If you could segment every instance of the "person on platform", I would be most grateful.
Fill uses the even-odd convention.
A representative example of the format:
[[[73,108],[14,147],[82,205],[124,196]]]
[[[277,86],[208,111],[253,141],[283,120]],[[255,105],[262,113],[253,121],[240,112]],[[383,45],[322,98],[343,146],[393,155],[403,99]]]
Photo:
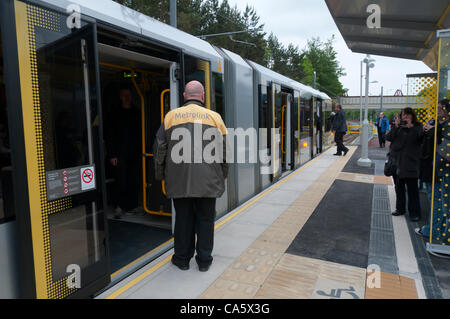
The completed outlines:
[[[341,105],[335,105],[335,110],[336,114],[333,118],[333,125],[332,129],[335,139],[335,141],[337,145],[337,153],[333,154],[336,156],[341,156],[343,153],[344,157],[348,152],[349,150],[344,144],[343,139],[347,132],[347,128],[346,117],[345,113],[343,110]]]
[[[379,116],[376,120],[375,124],[377,128],[379,142],[380,148],[384,148],[385,146],[386,141],[385,136],[386,132],[390,130],[389,120],[387,118],[383,112],[381,112]]]
[[[409,108],[405,108],[402,112],[402,120],[398,119],[394,124],[394,127],[390,130],[386,136],[386,140],[391,142],[390,155],[394,161],[395,165],[397,169],[393,176],[394,180],[396,195],[396,211],[391,215],[396,216],[400,216],[406,214],[406,191],[408,191],[408,208],[410,220],[415,222],[420,220],[420,208],[418,184],[418,179],[420,174],[421,150],[422,141],[424,136],[423,128],[419,121],[413,109]]]
[[[213,260],[212,254],[214,242],[214,230],[216,199],[222,196],[225,190],[225,182],[228,172],[228,166],[226,162],[226,141],[227,129],[220,115],[204,107],[205,93],[203,85],[197,81],[192,81],[186,85],[184,96],[185,102],[184,106],[168,113],[158,132],[154,147],[155,159],[155,172],[156,180],[164,179],[167,197],[173,199],[176,215],[175,219],[173,264],[182,270],[188,270],[190,261],[196,251],[196,261],[201,272],[208,271]],[[192,160],[192,153],[206,154],[206,146],[210,147],[212,142],[216,154],[223,153],[212,161],[203,155],[201,159]],[[198,141],[196,135],[204,135],[206,129],[214,135],[214,141],[208,140]],[[180,151],[179,146],[180,140],[172,137],[182,135],[183,144],[191,142],[191,147],[182,149],[183,155],[179,155]],[[195,235],[197,235],[197,243],[195,243]]]

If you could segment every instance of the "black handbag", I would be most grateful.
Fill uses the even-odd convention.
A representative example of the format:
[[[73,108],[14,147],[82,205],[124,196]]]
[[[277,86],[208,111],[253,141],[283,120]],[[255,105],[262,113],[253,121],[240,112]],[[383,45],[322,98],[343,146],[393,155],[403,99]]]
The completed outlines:
[[[388,153],[384,168],[384,172],[385,176],[390,177],[394,175],[395,174],[397,169],[393,158]]]

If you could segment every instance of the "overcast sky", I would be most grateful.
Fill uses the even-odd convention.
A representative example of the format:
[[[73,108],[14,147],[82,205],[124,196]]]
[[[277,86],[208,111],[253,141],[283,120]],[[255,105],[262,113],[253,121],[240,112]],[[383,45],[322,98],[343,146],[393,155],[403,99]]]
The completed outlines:
[[[306,46],[307,40],[317,36],[322,40],[329,39],[334,33],[336,37],[335,46],[341,66],[343,66],[347,75],[341,78],[344,87],[349,89],[349,95],[360,95],[360,61],[366,56],[361,54],[353,53],[348,48],[335,23],[324,0],[228,0],[231,6],[236,5],[243,12],[247,3],[255,8],[257,13],[261,18],[261,22],[265,24],[265,33],[273,32],[284,45],[291,43],[298,46],[302,49]],[[377,56],[371,56],[377,60],[375,68],[371,69],[370,80],[380,82],[376,84],[371,84],[369,92],[373,95],[379,95],[383,85],[385,95],[393,95],[397,89],[402,89],[406,95],[406,74],[427,73],[432,71],[423,62],[410,60]]]

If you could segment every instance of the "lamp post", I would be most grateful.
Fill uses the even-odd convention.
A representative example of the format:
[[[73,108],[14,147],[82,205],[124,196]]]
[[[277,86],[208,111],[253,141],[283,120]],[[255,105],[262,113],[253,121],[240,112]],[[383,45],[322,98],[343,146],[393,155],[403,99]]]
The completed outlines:
[[[362,101],[363,83],[363,76],[364,78],[363,71],[363,65],[364,61],[362,60],[360,64],[361,64],[360,79],[360,124],[359,122],[360,128],[360,133],[361,135],[362,125]],[[361,143],[361,140],[360,141]]]
[[[177,0],[170,0],[170,25],[176,28],[177,28]]]
[[[362,133],[361,138],[361,142],[362,150],[361,157],[358,161],[358,166],[365,167],[370,167],[372,163],[368,156],[368,131],[369,127],[368,116],[369,89],[370,77],[370,69],[375,67],[375,60],[370,58],[370,55],[366,55],[368,56],[362,61],[366,64],[366,85],[365,108],[365,112]]]
[[[384,90],[383,86],[381,86],[381,90],[380,105],[380,113],[383,112],[383,99],[384,95],[383,88]]]

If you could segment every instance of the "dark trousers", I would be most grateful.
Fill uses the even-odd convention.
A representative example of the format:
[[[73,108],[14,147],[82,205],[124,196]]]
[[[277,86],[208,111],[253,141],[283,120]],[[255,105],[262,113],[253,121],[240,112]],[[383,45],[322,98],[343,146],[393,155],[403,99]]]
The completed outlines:
[[[118,158],[118,165],[116,168],[117,187],[116,190],[117,191],[116,198],[116,205],[125,211],[129,211],[137,207],[139,198],[140,174],[141,170],[140,165],[139,158]]]
[[[410,218],[416,217],[420,217],[420,212],[421,210],[420,205],[418,185],[418,178],[400,178],[394,174],[394,180],[396,195],[396,210],[401,213],[406,213],[406,190],[408,193],[408,209]]]
[[[344,132],[336,132],[335,135],[335,141],[337,145],[337,153],[340,154],[343,152],[349,151],[348,150],[348,148],[344,146],[343,139],[346,133]]]
[[[180,264],[185,265],[189,264],[190,259],[194,256],[195,249],[197,253],[196,258],[197,264],[201,267],[207,267],[212,263],[213,259],[212,254],[214,242],[214,225],[216,213],[216,198],[185,198],[183,199],[174,199],[174,204],[176,212],[174,240],[174,248],[175,252],[173,257],[174,261]],[[197,243],[195,246],[195,236],[197,233]]]
[[[379,127],[377,127],[379,143],[380,147],[384,147],[386,142],[385,139],[385,133],[383,133],[381,132],[381,128]]]

